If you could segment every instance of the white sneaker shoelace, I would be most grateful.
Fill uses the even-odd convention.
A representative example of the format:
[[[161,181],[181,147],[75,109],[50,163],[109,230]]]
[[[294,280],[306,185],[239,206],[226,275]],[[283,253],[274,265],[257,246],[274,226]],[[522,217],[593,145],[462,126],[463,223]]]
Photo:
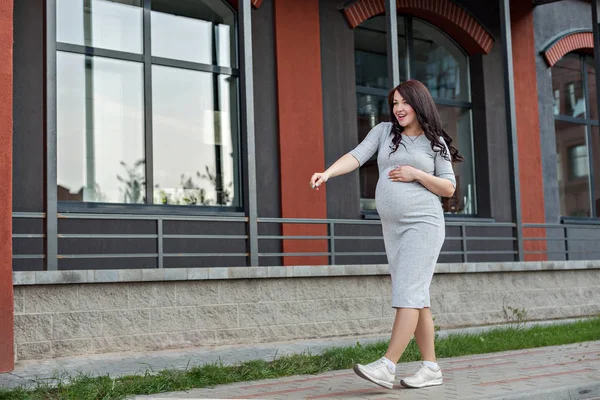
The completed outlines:
[[[381,368],[383,366],[387,368],[390,372],[391,374],[391,371],[388,366],[386,362],[382,359],[379,359],[375,361],[366,365],[369,367],[375,369]]]

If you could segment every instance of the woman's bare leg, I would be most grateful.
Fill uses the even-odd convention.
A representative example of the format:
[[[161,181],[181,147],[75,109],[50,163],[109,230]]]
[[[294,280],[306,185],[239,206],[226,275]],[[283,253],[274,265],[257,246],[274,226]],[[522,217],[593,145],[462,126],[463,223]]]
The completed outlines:
[[[385,357],[394,363],[397,363],[414,334],[418,324],[420,314],[419,309],[403,308],[397,308],[390,341]]]
[[[419,310],[419,314],[418,323],[415,332],[415,338],[423,361],[427,361],[436,362],[435,350],[434,343],[435,333],[433,320],[431,312],[429,308],[424,308]]]

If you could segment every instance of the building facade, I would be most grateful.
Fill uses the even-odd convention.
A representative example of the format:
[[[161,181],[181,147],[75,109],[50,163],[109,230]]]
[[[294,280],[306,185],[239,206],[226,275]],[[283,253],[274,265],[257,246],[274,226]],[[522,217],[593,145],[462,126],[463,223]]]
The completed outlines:
[[[595,0],[534,1],[416,0],[209,0],[1,0],[3,59],[0,181],[6,203],[0,210],[3,237],[0,284],[10,289],[0,290],[1,336],[13,337],[12,272],[79,271],[316,265],[385,264],[383,244],[374,202],[377,168],[374,158],[357,172],[332,180],[319,191],[310,190],[308,179],[357,145],[377,123],[389,120],[388,90],[404,79],[419,79],[430,89],[445,126],[466,161],[454,166],[458,184],[454,197],[441,199],[447,217],[447,239],[439,261],[445,263],[580,260],[600,259],[600,140],[596,73],[600,68],[593,51],[599,47]],[[12,339],[0,348],[0,369],[9,369],[13,359]]]

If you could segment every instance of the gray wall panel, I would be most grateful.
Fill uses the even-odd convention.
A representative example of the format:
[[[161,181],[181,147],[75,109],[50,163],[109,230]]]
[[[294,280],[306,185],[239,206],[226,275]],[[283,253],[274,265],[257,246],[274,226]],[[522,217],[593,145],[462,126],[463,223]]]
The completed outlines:
[[[320,0],[321,59],[323,90],[323,110],[325,161],[326,168],[358,144],[354,56],[354,33],[349,27],[342,14],[337,8],[340,0]],[[359,179],[357,171],[347,175],[333,179],[327,183],[327,212],[328,218],[360,218]]]
[[[483,55],[470,56],[471,95],[473,107],[472,111],[473,125],[473,133],[474,162],[477,205],[477,214],[481,217],[491,217],[493,213],[492,210],[492,199],[490,195],[490,168],[494,168],[489,164],[488,145],[488,134],[486,112],[485,75],[483,69]],[[466,149],[458,149],[466,157]],[[465,162],[471,162],[471,160],[466,159]]]
[[[264,0],[261,7],[252,11],[253,58],[254,80],[254,96],[256,149],[258,204],[258,213],[260,217],[277,217],[281,215],[279,159],[279,145],[277,111],[277,82],[274,33],[274,17],[273,0]]]
[[[490,53],[482,58],[486,120],[486,127],[489,174],[489,195],[492,203],[491,216],[500,222],[508,222],[512,220],[511,180],[514,178],[510,176],[511,171],[509,163],[509,141],[507,128],[503,70],[502,49],[500,43],[496,42]]]
[[[256,150],[258,217],[281,217],[281,212],[279,146],[279,141],[277,97],[277,77],[275,47],[274,16],[274,0],[264,0],[261,7],[252,11],[253,52],[255,129]],[[259,252],[281,253],[281,241],[259,240]],[[259,225],[259,234],[272,235],[281,235],[281,226],[276,224]],[[270,257],[259,260],[262,265],[282,265],[282,258]]]
[[[19,211],[40,212],[44,210],[44,72],[44,16],[42,0],[31,0],[14,2],[13,89],[13,211]]]

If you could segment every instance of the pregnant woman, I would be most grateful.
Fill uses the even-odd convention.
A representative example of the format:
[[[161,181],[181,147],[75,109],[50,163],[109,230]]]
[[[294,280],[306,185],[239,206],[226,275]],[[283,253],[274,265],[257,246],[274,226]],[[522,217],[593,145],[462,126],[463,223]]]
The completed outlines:
[[[330,178],[348,173],[360,167],[377,152],[379,178],[376,189],[376,206],[381,220],[386,252],[392,280],[392,307],[397,309],[389,345],[385,356],[367,365],[356,364],[353,369],[359,376],[389,389],[393,388],[396,364],[414,334],[424,363],[414,376],[405,378],[400,382],[405,386],[417,388],[443,384],[442,373],[436,362],[434,343],[434,326],[430,308],[430,286],[436,263],[445,238],[445,225],[440,196],[449,197],[453,195],[456,186],[452,163],[464,160],[451,144],[453,139],[442,129],[440,117],[430,93],[423,84],[413,79],[402,83],[390,91],[388,101],[393,122],[381,123],[374,127],[357,147],[339,159],[324,172],[314,174],[310,181],[311,187],[317,189]]]

